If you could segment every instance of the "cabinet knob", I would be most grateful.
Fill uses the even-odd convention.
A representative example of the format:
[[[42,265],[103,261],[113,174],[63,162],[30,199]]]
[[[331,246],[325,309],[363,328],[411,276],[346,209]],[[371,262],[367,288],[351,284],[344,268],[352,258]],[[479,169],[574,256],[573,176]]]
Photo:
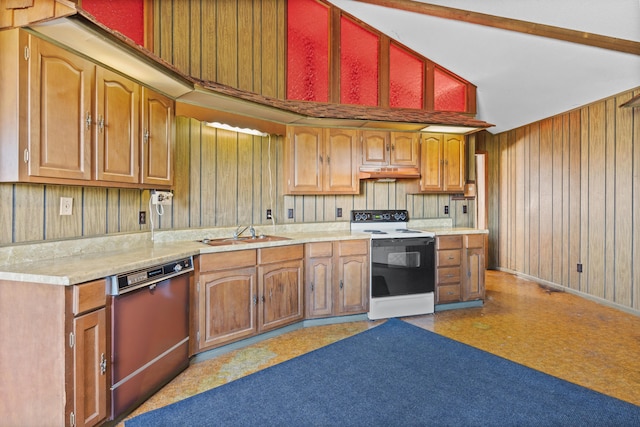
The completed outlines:
[[[343,280],[341,279],[339,284],[339,288],[342,289],[343,289],[344,285]]]
[[[89,130],[91,126],[92,120],[91,114],[88,111],[87,113],[85,122],[86,124],[86,129]]]
[[[102,133],[104,129],[104,117],[100,116],[98,123],[98,129],[100,133]]]
[[[103,375],[107,374],[106,373],[106,369],[107,363],[105,353],[103,353],[101,354],[100,363],[100,373]]]
[[[144,141],[145,143],[148,142],[150,135],[149,130],[147,129],[145,129],[144,134]]]

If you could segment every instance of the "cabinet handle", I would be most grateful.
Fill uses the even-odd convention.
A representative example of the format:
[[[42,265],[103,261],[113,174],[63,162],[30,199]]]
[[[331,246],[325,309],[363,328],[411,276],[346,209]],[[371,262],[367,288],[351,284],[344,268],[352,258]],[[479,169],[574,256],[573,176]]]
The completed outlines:
[[[259,297],[255,296],[254,295],[253,300],[254,305],[257,305],[258,303],[258,298]]]
[[[453,260],[455,258],[453,256],[449,256],[448,258],[449,260]]]
[[[323,163],[323,158],[320,154],[319,159],[320,163]]]
[[[341,278],[339,285],[339,288],[342,289],[343,289],[344,286],[343,281]]]
[[[100,133],[102,133],[104,128],[104,117],[100,116],[98,123],[98,129]]]
[[[89,130],[91,126],[92,120],[91,114],[88,112],[86,116],[86,120],[85,121],[86,125],[86,129]]]
[[[386,145],[386,151],[389,151],[390,147],[388,143]]]
[[[395,146],[393,143],[391,146],[391,150],[394,151],[395,150]]]
[[[314,292],[314,284],[312,281],[311,286],[311,292]]]
[[[144,134],[144,141],[145,143],[148,142],[150,135],[149,130],[147,129],[145,129]]]
[[[103,375],[107,374],[106,373],[106,369],[107,363],[105,353],[103,353],[101,354],[100,363],[100,373]]]
[[[261,298],[261,301],[264,303],[266,300],[264,294]]]

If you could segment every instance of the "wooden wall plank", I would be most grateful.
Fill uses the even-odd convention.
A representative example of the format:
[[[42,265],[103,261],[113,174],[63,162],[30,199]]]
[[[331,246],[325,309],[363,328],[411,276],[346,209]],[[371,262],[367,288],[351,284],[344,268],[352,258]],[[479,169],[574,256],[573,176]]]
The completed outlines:
[[[204,18],[202,8],[204,2],[190,2],[189,21],[189,30],[190,34],[189,41],[189,63],[188,74],[196,78],[202,78],[202,50],[203,42],[202,35]]]
[[[46,238],[45,233],[45,224],[47,224],[45,218],[45,186],[25,184],[16,184],[16,190],[14,214],[14,230],[15,242],[22,242],[42,240]]]
[[[523,146],[523,154],[524,158],[522,167],[523,181],[522,187],[523,195],[523,212],[524,218],[522,222],[522,240],[524,250],[522,264],[522,271],[528,273],[530,270],[530,250],[531,248],[529,243],[530,239],[530,208],[529,204],[530,196],[530,148],[530,134],[523,129],[523,134],[520,140]]]
[[[0,186],[0,245],[9,244],[13,242],[13,223],[14,213],[13,209],[14,203],[14,184],[1,183]]]
[[[605,156],[604,163],[605,167],[604,174],[604,201],[604,218],[615,218],[617,208],[616,179],[616,175],[622,171],[616,170],[616,151],[615,130],[615,126],[605,126],[604,137],[604,146]],[[617,250],[616,243],[616,222],[605,220],[603,229],[604,235],[604,270],[603,295],[605,298],[613,296],[615,291],[615,281],[616,271],[619,266],[616,265]],[[615,98],[605,100],[604,105],[605,123],[616,123],[615,119],[617,107]]]
[[[189,227],[199,227],[203,226],[202,209],[202,201],[201,197],[202,187],[202,127],[201,123],[192,119],[185,124],[189,127],[189,134],[190,138],[188,142],[189,150],[189,169],[180,171],[189,176],[188,198],[189,220]]]
[[[540,154],[539,168],[540,172],[539,177],[540,182],[539,187],[539,213],[540,217],[539,224],[539,274],[542,279],[552,281],[552,274],[554,261],[553,246],[553,228],[555,212],[553,201],[553,143],[552,122],[551,118],[540,122]]]
[[[190,73],[191,69],[190,65],[191,61],[191,36],[191,24],[190,20],[191,16],[191,2],[183,1],[173,2],[172,18],[174,28],[181,28],[186,30],[178,32],[174,31],[172,39],[172,63],[179,69]]]
[[[237,224],[252,225],[256,222],[253,217],[253,187],[254,183],[253,174],[253,138],[257,138],[250,135],[242,134],[238,134],[237,141],[237,203]]]
[[[203,1],[201,4],[202,15],[201,48],[202,55],[201,60],[202,80],[218,81],[218,76],[217,72],[218,64],[218,58],[217,54],[218,46],[217,24],[216,20],[217,16],[217,11],[216,2],[212,1]]]
[[[536,123],[528,126],[530,149],[530,181],[529,204],[529,267],[530,265],[529,273],[535,277],[540,276],[540,225],[541,219],[540,212],[541,208],[540,203],[541,182],[540,161],[540,124]]]
[[[563,116],[557,116],[552,119],[552,204],[553,211],[552,226],[552,263],[551,281],[555,283],[562,283],[563,267],[563,219],[565,214],[563,202],[564,198],[563,189]]]
[[[238,84],[238,74],[239,70],[238,65],[238,48],[237,3],[234,1],[218,1],[216,11],[216,38],[221,41],[216,45],[216,55],[218,59],[216,82],[236,87]]]
[[[260,42],[254,31],[253,25],[254,9],[254,0],[238,0],[237,15],[237,37],[238,41],[237,52],[238,80],[237,84],[238,88],[250,91],[254,91],[254,87],[253,83],[254,77],[253,67],[254,59],[254,42]]]
[[[121,189],[119,193],[119,232],[130,232],[137,231],[141,228],[138,223],[138,213],[141,208],[148,206],[142,201],[140,190],[134,189]],[[154,220],[155,228],[171,228],[171,214],[168,208],[160,219],[156,214]]]
[[[569,287],[576,290],[580,289],[580,283],[581,273],[577,273],[577,264],[581,262],[581,234],[582,214],[581,181],[582,171],[581,166],[582,162],[581,141],[581,113],[579,109],[569,113],[569,225],[569,264],[568,268],[569,272]]]
[[[179,169],[175,170],[174,179],[174,186],[172,206],[173,218],[173,226],[176,228],[185,228],[189,227],[190,221],[190,183],[191,157],[190,148],[191,134],[190,119],[183,117],[176,117],[176,139],[174,156],[176,164],[183,166]]]
[[[45,190],[45,222],[47,225],[45,232],[46,239],[56,239],[71,238],[82,234],[82,218],[81,214],[82,208],[82,187],[60,186],[47,186]],[[60,207],[60,197],[71,197],[73,200],[73,214],[68,216],[62,216],[59,211]]]
[[[223,130],[217,130],[216,182],[216,203],[215,214],[217,226],[229,226],[238,225],[238,189],[237,185],[238,179],[238,173],[237,166],[238,162],[237,141],[237,133]]]
[[[525,166],[525,154],[524,129],[520,128],[515,131],[515,147],[514,154],[515,158],[513,162],[515,169],[514,184],[514,203],[515,207],[514,212],[515,217],[513,222],[514,230],[515,264],[514,268],[518,271],[524,271],[525,267],[524,263],[526,250],[525,243],[525,220],[526,216],[525,209],[525,175],[526,171]]]
[[[581,177],[580,181],[581,185],[580,190],[581,198],[580,211],[582,215],[580,233],[581,237],[580,246],[580,263],[583,267],[578,288],[580,291],[588,293],[589,287],[589,275],[587,274],[590,259],[589,246],[589,199],[590,195],[589,188],[590,181],[589,170],[590,165],[589,160],[590,153],[589,146],[589,106],[581,108],[580,130],[581,134],[580,141],[581,146],[580,150],[581,154]]]
[[[570,285],[569,274],[571,268],[570,255],[570,220],[571,222],[570,199],[570,115],[565,113],[562,117],[562,163],[561,170],[562,184],[561,188],[562,196],[562,226],[561,239],[562,243],[561,248],[561,255],[562,275],[559,283],[566,287]]]
[[[615,213],[609,218],[615,218],[615,258],[612,265],[615,270],[614,284],[612,294],[608,283],[607,298],[625,306],[632,306],[633,286],[629,286],[633,281],[634,268],[633,251],[634,231],[633,227],[634,197],[633,191],[634,187],[634,158],[633,153],[634,149],[633,132],[633,109],[616,107],[632,98],[630,92],[620,97],[615,98],[613,105],[615,116],[615,164],[614,168],[615,176]]]
[[[587,268],[589,284],[588,291],[593,296],[604,297],[605,260],[606,194],[606,165],[605,134],[606,130],[605,119],[605,102],[599,102],[589,106],[589,197],[588,210],[589,232],[588,236],[589,258]]]
[[[95,236],[107,234],[107,189],[103,188],[96,188],[88,187],[83,189],[83,195],[81,203],[79,203],[78,209],[82,216],[82,222],[83,236]]]
[[[632,308],[640,311],[640,269],[636,266],[640,266],[640,215],[636,214],[640,211],[640,186],[637,181],[637,178],[634,174],[633,189],[633,273],[633,279],[631,292],[633,296]],[[640,169],[640,108],[633,108],[633,115],[632,143],[633,149],[633,167],[635,172]],[[636,96],[640,94],[640,90],[635,90],[634,95]]]
[[[201,226],[209,227],[217,225],[216,217],[217,195],[217,156],[216,133],[214,128],[207,126],[202,126],[201,131],[201,158],[200,181],[201,191],[200,198],[201,220]]]

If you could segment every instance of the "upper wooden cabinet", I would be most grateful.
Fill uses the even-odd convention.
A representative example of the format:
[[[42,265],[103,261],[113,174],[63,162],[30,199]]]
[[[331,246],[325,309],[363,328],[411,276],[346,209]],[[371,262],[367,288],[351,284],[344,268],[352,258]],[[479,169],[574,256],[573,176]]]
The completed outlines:
[[[367,131],[362,131],[362,137],[361,166],[386,167],[418,167],[419,159],[419,134],[415,133],[405,132]]]
[[[286,194],[357,194],[359,190],[359,182],[357,176],[357,131],[344,129],[330,129],[303,127],[288,127],[285,145],[284,173]]]
[[[424,134],[422,138],[421,151],[421,175],[419,191],[424,192],[460,192],[464,191],[465,178],[465,143],[464,136],[453,134]]]
[[[173,182],[173,155],[175,144],[175,124],[174,120],[175,108],[173,100],[143,87],[142,92],[142,146],[141,150],[142,164],[142,170],[141,183],[162,186],[170,186]]]
[[[72,53],[18,29],[0,31],[0,96],[0,182],[18,182],[159,188],[168,188],[172,185],[174,137],[174,102],[168,98],[143,89],[132,80],[98,66]]]
[[[139,92],[139,85],[117,74],[98,67],[96,74],[97,96],[97,110],[95,116],[98,125],[94,126],[96,136],[96,179],[109,181],[135,183],[139,182],[139,113],[140,109]]]

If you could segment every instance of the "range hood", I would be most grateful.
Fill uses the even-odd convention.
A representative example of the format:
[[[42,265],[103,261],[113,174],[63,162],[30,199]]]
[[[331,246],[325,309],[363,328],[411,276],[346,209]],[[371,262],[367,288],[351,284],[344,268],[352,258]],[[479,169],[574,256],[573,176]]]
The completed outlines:
[[[420,178],[421,174],[417,167],[375,167],[368,166],[364,167],[361,167],[359,171],[359,179],[365,179],[376,180],[380,182],[391,182],[397,179],[407,179]]]

